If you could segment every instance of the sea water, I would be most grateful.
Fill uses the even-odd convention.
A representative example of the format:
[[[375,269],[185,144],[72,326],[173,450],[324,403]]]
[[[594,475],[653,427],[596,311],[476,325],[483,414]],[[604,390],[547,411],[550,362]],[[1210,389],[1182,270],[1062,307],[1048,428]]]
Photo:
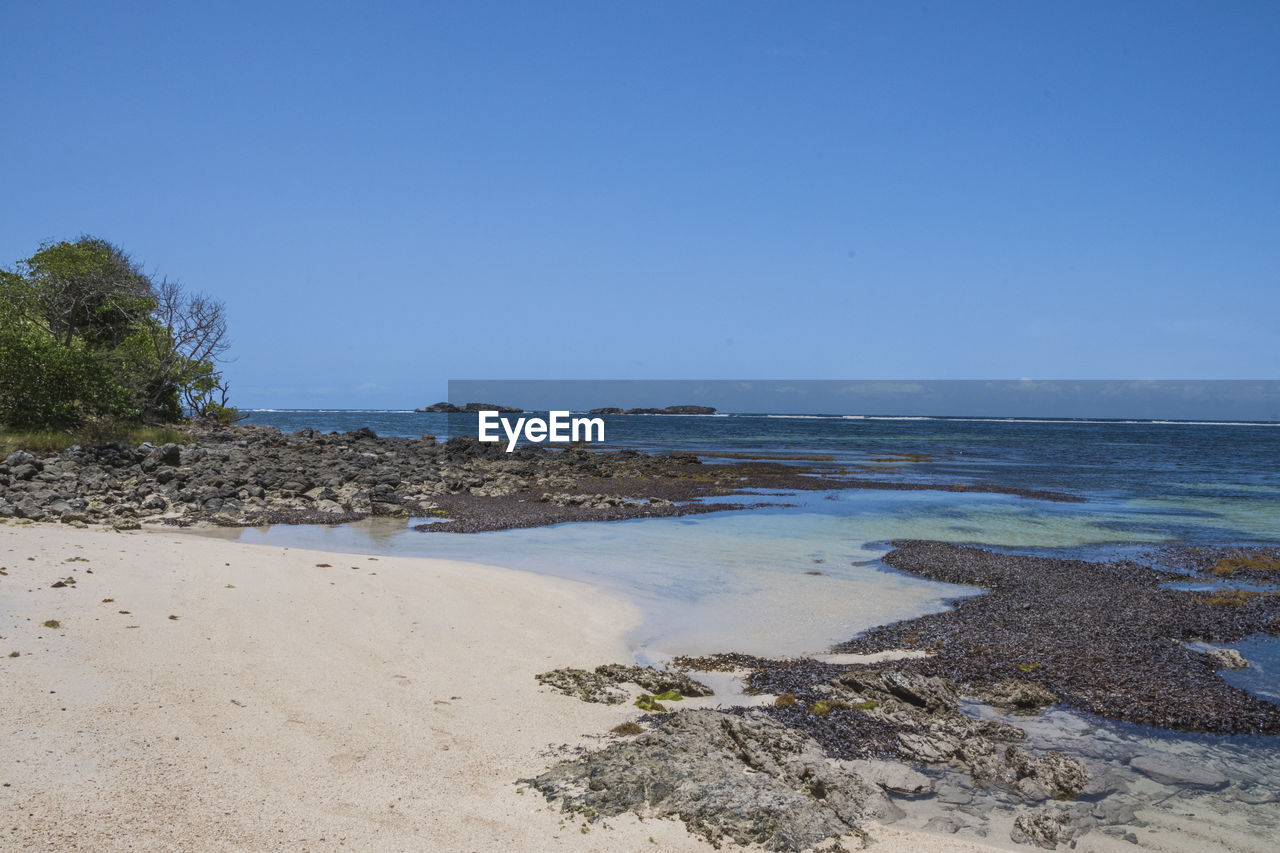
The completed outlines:
[[[1171,540],[1201,543],[1280,542],[1280,425],[1003,419],[875,418],[820,416],[731,415],[727,416],[605,416],[608,443],[659,452],[696,451],[711,464],[725,459],[712,454],[827,457],[862,479],[975,484],[1065,492],[1083,499],[1078,504],[979,492],[847,490],[739,498],[766,506],[727,513],[606,523],[583,523],[466,535],[416,532],[407,523],[378,520],[331,528],[277,527],[242,531],[244,541],[470,560],[588,581],[620,594],[638,605],[646,618],[632,639],[639,657],[732,650],[762,654],[814,654],[875,625],[921,615],[977,590],[926,581],[888,568],[878,562],[894,538],[934,539],[1052,556],[1100,558]],[[249,423],[345,431],[367,426],[384,435],[445,437],[475,427],[475,417],[394,411],[270,411],[250,412]]]

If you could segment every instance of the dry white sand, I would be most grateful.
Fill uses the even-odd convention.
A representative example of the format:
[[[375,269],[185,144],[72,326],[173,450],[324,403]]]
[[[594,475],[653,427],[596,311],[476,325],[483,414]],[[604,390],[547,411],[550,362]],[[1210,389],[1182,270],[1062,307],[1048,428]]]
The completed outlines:
[[[678,822],[619,818],[588,826],[564,817],[533,792],[518,794],[515,780],[544,770],[562,747],[598,746],[598,734],[639,713],[630,706],[589,705],[539,687],[532,676],[551,667],[631,660],[622,638],[638,617],[630,606],[580,583],[461,562],[344,555],[247,545],[169,532],[120,533],[41,525],[0,525],[0,709],[0,850],[214,849],[516,851],[523,850],[710,851]],[[888,827],[873,830],[878,850],[981,850],[960,839]],[[69,575],[77,583],[57,590],[50,584]]]

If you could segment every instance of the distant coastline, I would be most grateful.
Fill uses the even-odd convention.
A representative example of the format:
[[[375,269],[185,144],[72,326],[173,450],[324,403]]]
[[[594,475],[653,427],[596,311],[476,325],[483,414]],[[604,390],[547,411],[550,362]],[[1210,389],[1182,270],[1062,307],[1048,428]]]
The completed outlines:
[[[714,407],[690,404],[669,405],[663,408],[644,407],[640,408],[605,407],[590,409],[587,414],[598,415],[711,415],[717,413]],[[523,413],[525,409],[506,405],[471,402],[459,405],[445,401],[441,401],[428,406],[414,409],[418,413],[443,413],[447,414],[468,413],[477,413],[483,411],[497,411],[501,413]]]
[[[684,404],[682,405],[673,405],[662,408],[630,408],[626,409],[615,407],[607,407],[590,409],[587,414],[603,415],[711,415],[716,413],[716,408],[700,405]]]

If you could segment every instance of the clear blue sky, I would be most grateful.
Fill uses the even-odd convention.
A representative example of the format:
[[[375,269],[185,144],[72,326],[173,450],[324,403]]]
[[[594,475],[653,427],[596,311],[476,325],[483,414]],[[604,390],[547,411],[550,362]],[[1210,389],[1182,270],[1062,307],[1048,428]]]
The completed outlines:
[[[92,233],[118,242],[153,269],[221,298],[230,310],[235,361],[226,368],[242,406],[401,407],[442,399],[447,378],[1280,378],[1280,5],[1273,2],[593,2],[319,3],[4,3],[1,13],[0,263],[28,256],[42,241]]]

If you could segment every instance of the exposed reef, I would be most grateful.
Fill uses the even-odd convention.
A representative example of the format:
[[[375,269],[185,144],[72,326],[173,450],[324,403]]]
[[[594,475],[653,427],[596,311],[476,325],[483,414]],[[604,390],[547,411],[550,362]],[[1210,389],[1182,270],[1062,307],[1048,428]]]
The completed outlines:
[[[609,704],[619,704],[628,700],[629,694],[621,685],[630,683],[656,694],[676,693],[683,697],[700,697],[713,695],[712,689],[681,672],[645,667],[606,663],[590,671],[579,669],[563,668],[536,675],[538,681],[563,693],[590,702]]]
[[[986,593],[958,601],[947,611],[878,628],[837,647],[842,652],[870,652],[901,648],[926,650],[930,656],[901,663],[916,672],[944,677],[987,694],[1009,679],[1023,679],[1078,709],[1118,720],[1179,730],[1229,734],[1280,734],[1280,707],[1229,684],[1220,677],[1221,658],[1187,647],[1191,642],[1232,643],[1255,634],[1280,635],[1280,590],[1185,591],[1168,588],[1167,581],[1186,580],[1186,575],[1164,572],[1132,561],[1101,563],[1007,554],[938,542],[898,542],[883,561],[894,568],[936,580],[984,587]]]
[[[1109,769],[1096,779],[1079,759],[1056,749],[1028,749],[1023,721],[1059,704],[1121,721],[1216,734],[1280,734],[1280,707],[1224,682],[1217,670],[1247,664],[1232,650],[1193,648],[1195,641],[1226,643],[1256,634],[1280,634],[1280,591],[1267,586],[1276,549],[1163,547],[1151,555],[1164,569],[1129,561],[1100,563],[1014,555],[935,542],[901,541],[883,560],[892,567],[935,580],[983,587],[985,592],[957,601],[951,610],[874,629],[838,647],[841,652],[924,651],[926,655],[867,664],[805,658],[771,659],[734,653],[674,659],[673,667],[694,672],[734,672],[743,678],[748,693],[774,695],[773,705],[646,714],[640,736],[557,765],[528,783],[561,806],[590,820],[623,812],[680,817],[695,834],[778,850],[798,850],[860,830],[867,819],[893,820],[901,801],[934,795],[980,817],[976,796],[1011,813],[1011,841],[1051,849],[1094,829],[1131,841],[1139,803]],[[1127,772],[1182,790],[1221,791],[1232,781],[1215,767],[1192,765],[1157,752],[1127,756]],[[1208,593],[1168,587],[1189,577],[1247,579],[1253,589]],[[963,815],[933,817],[925,827],[952,832],[966,824]],[[1005,713],[998,719],[974,716],[970,699]],[[942,782],[958,774],[966,783]]]
[[[1246,546],[1210,547],[1176,544],[1156,548],[1152,555],[1158,562],[1198,574],[1206,580],[1234,582],[1250,582],[1264,584],[1280,584],[1280,548],[1272,546]]]
[[[859,832],[865,820],[892,818],[900,813],[881,790],[851,770],[830,762],[814,739],[759,712],[736,716],[706,709],[675,712],[653,730],[576,760],[562,763],[524,783],[591,821],[631,811],[646,817],[678,817],[694,833],[717,845],[724,841],[761,845],[765,850],[800,851],[831,838]]]
[[[653,727],[636,737],[560,763],[533,779],[521,780],[588,821],[632,811],[641,816],[678,816],[690,830],[715,842],[726,840],[795,852],[836,837],[861,834],[865,820],[892,821],[904,813],[889,797],[909,800],[934,793],[934,780],[908,766],[941,767],[967,775],[976,786],[1003,790],[1007,798],[1026,807],[1076,798],[1091,780],[1078,760],[1052,750],[1036,753],[1019,746],[1026,732],[1008,723],[975,719],[961,712],[957,686],[945,679],[892,668],[844,667],[834,679],[797,681],[798,693],[783,694],[773,706],[686,710],[641,718]],[[731,655],[679,662],[720,668],[750,662],[764,669],[777,662]],[[1078,810],[1054,837],[1063,839],[1086,828],[1094,818]],[[807,668],[809,677],[830,674],[820,669]],[[1036,817],[1027,818],[1027,829],[1038,825]]]

